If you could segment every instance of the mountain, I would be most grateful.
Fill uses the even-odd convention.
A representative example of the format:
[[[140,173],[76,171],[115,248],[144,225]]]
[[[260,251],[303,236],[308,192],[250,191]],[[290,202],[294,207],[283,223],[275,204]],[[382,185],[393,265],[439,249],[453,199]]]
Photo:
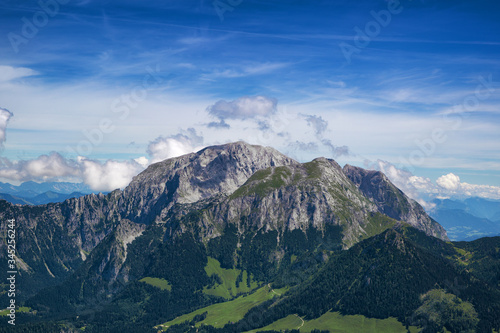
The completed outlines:
[[[1,233],[6,234],[6,219],[16,218],[18,280],[20,287],[17,301],[31,308],[31,313],[19,314],[19,318],[37,324],[82,328],[87,332],[132,332],[152,330],[154,326],[212,304],[224,302],[245,292],[252,298],[257,289],[272,283],[276,286],[310,293],[314,285],[329,284],[323,277],[345,271],[349,284],[342,279],[335,288],[340,293],[327,299],[343,298],[336,310],[378,317],[393,316],[412,325],[408,316],[421,306],[418,295],[457,278],[482,295],[489,292],[488,302],[476,302],[468,296],[454,295],[476,307],[479,326],[497,325],[485,313],[496,314],[496,290],[492,276],[483,271],[496,265],[496,256],[487,253],[487,265],[478,264],[473,272],[467,272],[462,263],[475,249],[458,249],[447,241],[446,231],[381,173],[350,166],[341,167],[331,159],[319,158],[307,163],[300,163],[270,148],[238,142],[213,147],[153,164],[134,178],[128,187],[105,194],[92,194],[58,203],[35,206],[17,206],[0,200]],[[363,280],[357,275],[371,270],[375,273],[368,276],[378,287],[365,294]],[[356,294],[357,299],[369,297],[373,310],[344,303]],[[409,287],[415,291],[396,306],[387,302]],[[0,243],[0,265],[7,265],[5,243]],[[311,311],[318,315],[326,308],[311,304]],[[298,307],[283,308],[283,315],[290,309],[298,312]],[[424,272],[427,276],[421,283],[416,280]],[[7,294],[1,294],[1,302],[8,302]],[[492,307],[483,311],[483,305],[489,302]],[[0,272],[0,279],[6,280],[5,272]],[[356,280],[356,289],[348,288]]]
[[[37,195],[33,197],[24,197],[9,195],[11,194],[0,193],[0,198],[14,204],[29,205],[41,205],[51,203],[62,202],[70,198],[75,198],[84,196],[86,194],[79,192],[73,192],[69,194],[65,194],[57,193],[52,191],[48,191]]]
[[[23,198],[19,197],[4,193],[0,193],[0,200],[4,200],[9,202],[13,204],[20,204],[22,205],[29,204],[27,205],[31,204],[30,202]]]
[[[459,241],[462,240],[474,240],[483,237],[500,235],[500,201],[488,200],[476,197],[467,199],[463,201],[446,199],[436,199],[431,202],[435,205],[429,212],[430,216],[439,222],[448,232],[450,239]]]
[[[486,218],[493,221],[500,221],[500,201],[489,200],[476,197],[472,197],[474,198],[469,198],[464,201],[464,204],[467,206],[466,211],[475,216],[482,218]]]
[[[82,183],[56,182],[37,183],[32,181],[28,181],[30,182],[25,182],[17,186],[11,184],[5,183],[0,182],[0,193],[3,193],[25,198],[31,198],[43,193],[48,192],[53,192],[61,194],[69,194],[77,192],[87,194],[93,193],[93,191],[86,185]]]
[[[218,196],[226,196],[232,193],[257,171],[271,167],[294,164],[299,163],[271,148],[250,145],[240,142],[224,145],[209,147],[198,152],[167,160],[151,165],[143,172],[134,178],[130,184],[123,191],[121,204],[124,215],[132,221],[147,223],[160,222],[164,220],[173,206],[177,204],[187,205]]]
[[[30,199],[30,201],[34,205],[39,205],[57,202],[61,202],[71,198],[76,198],[84,196],[86,194],[79,192],[73,192],[69,194],[65,194],[57,193],[52,191],[49,191],[42,193]]]
[[[0,182],[0,198],[14,204],[29,205],[39,205],[65,201],[66,199],[80,197],[94,192],[86,185],[82,183],[55,182],[39,183],[31,181],[29,182],[25,182],[17,186],[10,184]]]

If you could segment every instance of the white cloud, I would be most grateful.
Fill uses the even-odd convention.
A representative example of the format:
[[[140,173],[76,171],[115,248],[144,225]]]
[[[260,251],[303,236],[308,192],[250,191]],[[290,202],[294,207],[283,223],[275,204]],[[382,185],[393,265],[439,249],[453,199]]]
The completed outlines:
[[[160,137],[151,142],[148,148],[148,152],[152,159],[152,163],[154,163],[166,159],[183,155],[188,153],[193,152],[194,148],[189,141],[181,138],[170,138]]]
[[[435,186],[430,179],[413,175],[411,172],[397,168],[396,166],[386,161],[379,160],[374,164],[372,164],[368,167],[381,171],[400,189],[411,198],[421,202],[423,193],[427,194],[435,192]]]
[[[142,166],[145,167],[149,164],[149,160],[144,156],[141,156],[142,157],[140,157],[133,160]]]
[[[192,127],[183,133],[172,136],[166,137],[161,136],[157,138],[149,144],[147,151],[151,158],[151,163],[155,163],[166,159],[175,157],[197,151],[203,148],[203,137],[197,135],[196,131]]]
[[[254,118],[258,116],[270,116],[276,112],[277,100],[275,99],[264,96],[244,96],[232,101],[220,100],[213,105],[207,108],[208,113],[220,119],[245,119]]]
[[[109,191],[127,186],[134,176],[143,170],[145,167],[135,160],[121,162],[109,160],[104,163],[80,157],[76,161],[71,159],[66,159],[55,151],[48,155],[42,155],[32,160],[11,161],[5,158],[0,159],[0,178],[10,181],[77,181],[82,181],[94,190],[101,191]],[[139,160],[143,161],[141,157]]]
[[[460,188],[466,196],[470,197],[471,196],[476,196],[485,198],[490,199],[500,199],[500,187],[487,185],[477,185],[465,183],[460,183]]]
[[[398,168],[389,162],[379,160],[368,167],[381,171],[399,188],[406,194],[420,203],[426,208],[431,208],[429,201],[435,198],[452,198],[461,199],[469,197],[480,197],[488,199],[500,199],[500,187],[487,185],[471,184],[460,181],[460,177],[452,173],[440,176],[435,183],[428,178],[421,177],[413,175],[411,172],[404,170]]]
[[[82,167],[82,174],[84,182],[94,190],[101,191],[109,191],[120,188],[124,188],[129,184],[133,177],[144,169],[142,165],[134,161],[125,161],[121,162],[117,161],[109,160],[102,164],[96,161],[83,158],[79,158],[79,162]]]
[[[29,160],[24,160],[12,162],[5,158],[0,160],[0,178],[3,178],[18,181],[27,181],[31,180],[42,181],[52,181],[70,177],[78,177],[80,174],[80,168],[76,162],[72,160],[67,160],[58,153],[53,152],[48,155],[42,155],[35,159]]]
[[[197,135],[196,131],[191,128],[181,133],[170,137],[160,137],[149,144],[148,151],[151,161],[144,156],[132,160],[122,161],[109,160],[101,162],[83,157],[78,157],[76,161],[71,159],[66,159],[57,152],[53,152],[48,155],[42,155],[34,159],[29,160],[11,161],[6,158],[0,158],[0,178],[7,181],[68,181],[82,181],[96,191],[109,191],[127,186],[135,175],[142,171],[151,163],[157,162],[167,158],[175,157],[201,149],[203,138]]]
[[[37,72],[31,69],[23,67],[1,66],[0,67],[0,82],[5,82],[25,77],[33,76],[38,74]]]
[[[9,110],[0,107],[0,146],[1,148],[6,139],[6,130],[7,124],[9,120],[13,115]]]
[[[460,184],[460,178],[452,173],[448,173],[450,174],[444,175],[442,176],[437,179],[436,182],[439,186],[445,189],[453,191],[458,189],[458,188]]]

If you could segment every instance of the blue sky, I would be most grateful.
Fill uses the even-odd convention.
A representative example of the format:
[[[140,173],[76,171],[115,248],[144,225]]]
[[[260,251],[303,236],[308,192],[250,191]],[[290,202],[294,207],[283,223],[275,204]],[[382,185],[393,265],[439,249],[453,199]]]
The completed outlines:
[[[121,187],[150,163],[209,145],[239,140],[272,146],[302,162],[318,156],[334,158],[341,164],[349,163],[384,170],[402,188],[416,197],[480,195],[500,199],[500,20],[500,4],[496,1],[261,1],[239,0],[198,1],[99,1],[1,1],[0,6],[0,128],[1,155],[0,180],[9,182],[61,180],[84,181],[99,190]]]

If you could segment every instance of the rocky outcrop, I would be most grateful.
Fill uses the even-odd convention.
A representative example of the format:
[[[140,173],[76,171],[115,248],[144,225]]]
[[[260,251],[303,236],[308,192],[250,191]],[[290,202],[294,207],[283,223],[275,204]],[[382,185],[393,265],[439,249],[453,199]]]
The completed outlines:
[[[88,255],[116,226],[120,220],[116,205],[116,193],[112,193],[106,196],[93,194],[83,197],[67,200],[62,203],[33,206],[12,205],[4,201],[0,201],[0,233],[6,234],[6,220],[15,218],[16,232],[16,239],[17,261],[20,282],[24,287],[18,292],[21,298],[47,286],[59,283],[78,268]],[[6,261],[6,243],[0,242],[0,262]]]

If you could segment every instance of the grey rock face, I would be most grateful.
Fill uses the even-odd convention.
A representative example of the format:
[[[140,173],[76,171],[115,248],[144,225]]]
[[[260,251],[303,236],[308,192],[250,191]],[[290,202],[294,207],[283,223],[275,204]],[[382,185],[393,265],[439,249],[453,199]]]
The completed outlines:
[[[346,175],[359,189],[364,195],[377,205],[379,211],[384,214],[399,221],[403,221],[423,231],[427,234],[445,240],[449,240],[443,227],[427,215],[427,214],[420,204],[408,197],[400,190],[381,172],[372,170],[367,170],[357,167],[349,165],[345,165],[343,170]]]
[[[341,167],[334,161],[323,158],[319,158],[309,163],[270,168],[262,170],[253,175],[247,182],[226,199],[211,210],[206,211],[202,225],[211,225],[215,227],[206,229],[208,238],[218,236],[218,232],[224,223],[235,223],[242,234],[250,226],[241,224],[241,220],[250,221],[252,228],[265,231],[277,230],[280,235],[287,230],[291,231],[297,229],[304,231],[308,228],[313,227],[320,230],[324,230],[327,223],[343,227],[344,241],[344,247],[348,247],[355,243],[366,233],[363,227],[368,223],[370,214],[377,211],[376,205],[366,199],[353,183],[343,174]]]
[[[269,167],[298,164],[299,163],[271,148],[251,145],[241,142],[209,147],[198,152],[189,154],[176,158],[168,159],[150,166],[147,170],[136,176],[123,193],[121,204],[124,208],[124,216],[134,221],[145,223],[160,222],[166,217],[171,207],[177,203],[183,204],[192,203],[215,196],[228,195],[232,193],[257,171]]]
[[[6,220],[14,217],[16,226],[16,234],[17,262],[20,275],[20,282],[24,287],[20,291],[21,299],[25,295],[42,288],[60,282],[81,265],[82,261],[86,259],[87,254],[111,232],[120,219],[117,215],[113,194],[107,196],[91,194],[87,196],[69,200],[62,203],[37,206],[22,206],[10,204],[4,201],[0,202],[0,233],[6,234]],[[7,252],[4,242],[0,242],[0,260],[6,260],[5,256]]]

